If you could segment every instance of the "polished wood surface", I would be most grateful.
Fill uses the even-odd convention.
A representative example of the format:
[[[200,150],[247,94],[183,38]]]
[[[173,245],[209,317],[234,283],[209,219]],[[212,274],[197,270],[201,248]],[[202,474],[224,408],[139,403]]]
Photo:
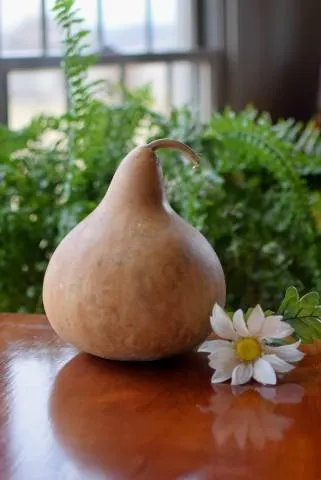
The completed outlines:
[[[160,362],[137,364],[104,361],[78,352],[58,339],[43,316],[19,315],[0,315],[0,480],[127,480],[131,479],[154,480],[268,479],[313,480],[321,479],[321,349],[319,345],[308,348],[308,353],[297,369],[289,374],[277,387],[260,387],[253,385],[233,389],[228,385],[210,386],[211,373],[204,354],[192,353],[183,357]]]

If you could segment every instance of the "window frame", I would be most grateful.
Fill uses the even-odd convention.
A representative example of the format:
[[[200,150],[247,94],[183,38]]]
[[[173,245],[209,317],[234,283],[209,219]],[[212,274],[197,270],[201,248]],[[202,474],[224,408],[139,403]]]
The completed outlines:
[[[224,76],[224,51],[222,47],[222,31],[216,39],[210,38],[207,17],[208,1],[217,13],[215,20],[214,30],[222,23],[223,12],[222,7],[224,0],[189,0],[190,4],[192,22],[191,37],[192,50],[182,50],[166,52],[153,52],[152,28],[150,12],[146,21],[146,30],[147,48],[146,52],[137,54],[103,53],[103,28],[99,13],[102,8],[102,0],[96,0],[98,17],[97,28],[99,43],[97,66],[118,66],[120,73],[119,77],[126,83],[125,73],[127,64],[139,64],[144,65],[156,62],[166,63],[167,73],[167,87],[170,95],[172,95],[170,82],[172,65],[178,62],[190,62],[195,73],[189,81],[199,84],[193,86],[198,88],[199,111],[201,118],[207,117],[213,109],[219,109],[224,104],[224,84],[222,80]],[[46,6],[46,0],[41,0],[41,46],[42,54],[38,55],[18,57],[0,57],[0,123],[8,125],[9,119],[9,76],[12,71],[27,71],[60,68],[62,56],[53,56],[48,54],[48,38]],[[200,80],[202,65],[206,65],[209,72],[209,80],[205,82],[210,90],[207,98],[201,91],[202,86]],[[187,5],[187,0],[180,0],[182,7]],[[145,0],[146,4],[150,5],[150,0]]]

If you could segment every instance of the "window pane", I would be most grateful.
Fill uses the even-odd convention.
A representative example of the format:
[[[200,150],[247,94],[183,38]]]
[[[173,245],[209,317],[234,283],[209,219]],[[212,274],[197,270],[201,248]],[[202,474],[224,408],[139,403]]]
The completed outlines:
[[[167,80],[167,67],[165,63],[153,63],[151,64],[131,64],[126,66],[125,77],[126,84],[128,88],[132,89],[149,84],[151,85],[153,96],[155,100],[154,107],[161,112],[167,112],[169,107],[169,86]]]
[[[146,51],[146,42],[148,34],[146,24],[146,0],[101,0],[102,9],[101,30],[106,53],[136,53]],[[7,56],[28,55],[33,55],[41,53],[41,0],[2,0],[1,9],[2,40],[1,42],[3,54]],[[151,28],[152,46],[154,51],[189,49],[192,44],[191,0],[150,0],[151,10]],[[97,0],[76,0],[76,6],[80,11],[79,15],[85,19],[85,26],[92,32],[89,41],[94,51],[98,46],[98,19]],[[61,53],[61,33],[55,22],[51,11],[55,0],[46,0],[48,52],[55,55]]]
[[[212,90],[216,88],[213,82],[211,66],[209,62],[193,62],[181,61],[179,62],[174,62],[171,71],[171,105],[175,107],[180,107],[186,105],[193,109],[195,114],[203,121],[207,121],[216,107],[216,103]]]
[[[191,4],[190,0],[151,0],[153,32],[153,50],[158,51],[166,51],[170,50],[175,51],[190,49],[192,45],[192,27]]]
[[[211,67],[208,62],[202,62],[199,66],[199,80],[198,84],[199,92],[199,97],[200,117],[201,121],[205,122],[209,120],[213,112],[213,110],[217,110],[219,106],[218,101],[213,95],[213,90],[218,91],[219,86],[214,87],[214,82],[212,76]]]
[[[173,64],[172,81],[172,105],[177,107],[185,105],[190,105],[195,102],[193,102],[193,69],[194,65],[189,62],[182,61],[180,62],[176,62]]]
[[[63,76],[60,70],[44,70],[40,71],[20,71],[12,72],[9,76],[9,123],[11,128],[19,128],[24,125],[34,116],[41,113],[48,114],[61,114],[65,108],[65,93]]]
[[[1,34],[2,38],[0,43],[3,56],[22,56],[38,54],[41,50],[41,17],[40,0],[2,0],[1,5]]]
[[[142,52],[146,49],[145,28],[145,0],[102,0],[103,9],[103,17],[102,21],[104,33],[105,47],[107,51],[126,53]]]
[[[47,30],[48,53],[54,55],[60,55],[62,51],[61,44],[62,39],[62,35],[60,30],[57,25],[53,15],[52,10],[55,0],[47,0],[46,5]]]

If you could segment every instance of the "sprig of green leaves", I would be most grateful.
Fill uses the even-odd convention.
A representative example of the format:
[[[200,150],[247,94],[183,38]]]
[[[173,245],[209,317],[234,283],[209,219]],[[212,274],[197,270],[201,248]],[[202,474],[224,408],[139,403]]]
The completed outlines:
[[[321,339],[321,301],[319,293],[315,291],[312,291],[300,297],[297,290],[294,286],[290,286],[286,291],[283,299],[277,311],[269,310],[265,310],[264,313],[265,317],[278,314],[283,316],[283,321],[289,323],[294,330],[293,337],[297,340],[301,340],[302,343],[311,344],[316,340]],[[284,345],[288,343],[288,340],[284,339],[272,339],[268,342],[272,345]],[[245,311],[245,317],[246,323],[253,310],[252,306]],[[233,312],[227,312],[232,321],[233,316]]]
[[[294,337],[301,340],[304,343],[312,343],[316,340],[321,338],[321,307],[319,295],[318,293],[313,291],[306,294],[300,298],[297,290],[294,286],[290,286],[287,290],[278,310],[279,314],[283,315],[283,320],[291,325],[294,330]]]

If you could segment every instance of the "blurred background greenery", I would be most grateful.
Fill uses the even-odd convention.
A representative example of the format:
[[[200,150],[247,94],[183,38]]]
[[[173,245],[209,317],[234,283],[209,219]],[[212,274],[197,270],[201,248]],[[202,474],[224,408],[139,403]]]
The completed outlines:
[[[35,116],[24,128],[12,129],[4,125],[0,127],[0,311],[42,311],[41,293],[43,276],[51,254],[63,236],[95,207],[104,194],[119,162],[134,145],[145,140],[164,136],[178,139],[188,144],[201,155],[201,168],[194,170],[176,153],[160,153],[170,202],[176,211],[204,233],[215,249],[223,265],[228,287],[228,305],[234,308],[250,306],[259,301],[267,308],[276,307],[288,285],[295,285],[301,291],[321,288],[321,133],[315,121],[302,123],[292,119],[272,120],[269,114],[260,112],[249,106],[236,112],[229,108],[211,114],[207,120],[202,120],[192,107],[173,107],[165,114],[153,109],[153,96],[149,88],[130,89],[90,80],[87,75],[90,67],[95,64],[95,57],[83,54],[89,31],[77,28],[83,24],[71,0],[57,0],[55,7],[56,20],[64,35],[64,49],[63,68],[68,89],[68,108],[60,116]]]

